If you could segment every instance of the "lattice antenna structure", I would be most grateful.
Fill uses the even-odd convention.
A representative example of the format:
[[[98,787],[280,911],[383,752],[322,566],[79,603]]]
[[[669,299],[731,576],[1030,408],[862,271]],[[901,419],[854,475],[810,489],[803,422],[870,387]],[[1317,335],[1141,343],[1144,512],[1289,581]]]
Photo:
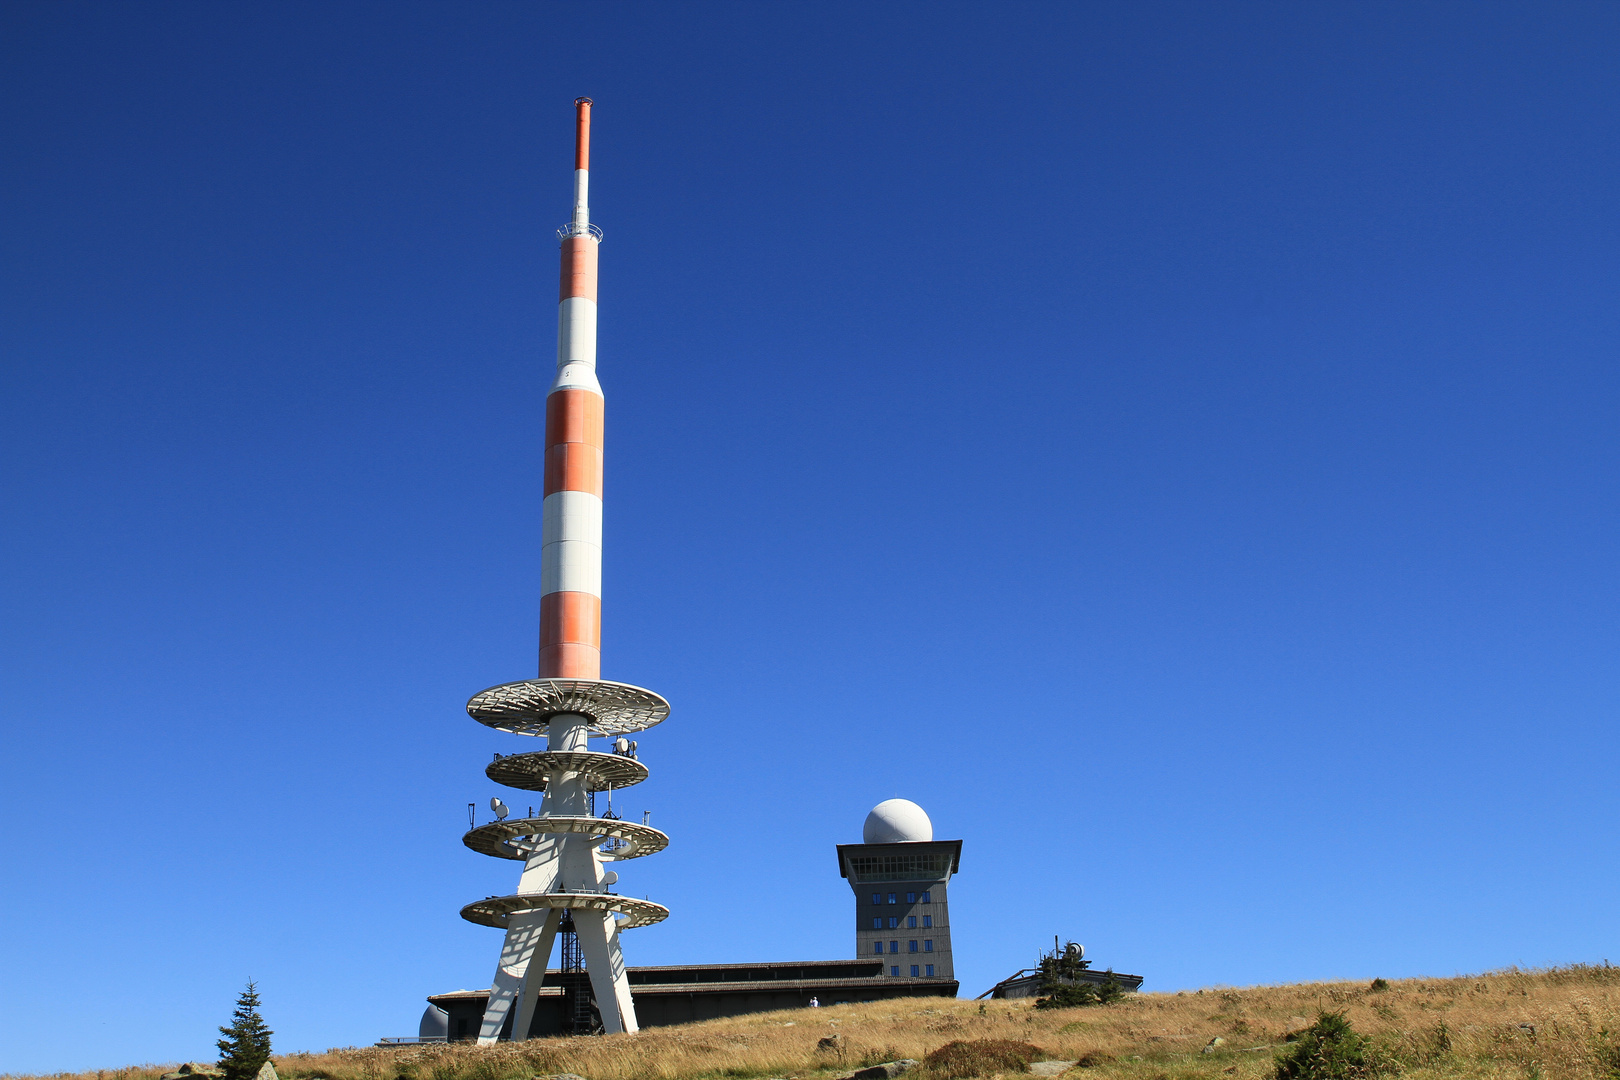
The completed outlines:
[[[588,220],[588,173],[591,100],[581,97],[576,104],[576,144],[573,217],[558,233],[561,247],[557,373],[546,398],[546,422],[539,678],[488,688],[468,701],[468,715],[489,728],[548,740],[545,751],[499,755],[485,770],[487,778],[506,787],[544,793],[537,813],[470,828],[464,844],[480,854],[523,863],[517,891],[466,905],[461,917],[506,931],[478,1042],[528,1038],[554,941],[561,932],[566,1026],[575,1031],[635,1032],[638,1027],[620,944],[621,931],[662,921],[669,911],[660,904],[614,894],[607,864],[651,855],[665,848],[669,837],[648,825],[595,814],[593,793],[638,784],[649,774],[624,736],[645,730],[668,717],[669,704],[650,690],[600,679],[603,397],[596,373],[597,265],[601,231]],[[613,752],[590,750],[590,737],[614,738]]]

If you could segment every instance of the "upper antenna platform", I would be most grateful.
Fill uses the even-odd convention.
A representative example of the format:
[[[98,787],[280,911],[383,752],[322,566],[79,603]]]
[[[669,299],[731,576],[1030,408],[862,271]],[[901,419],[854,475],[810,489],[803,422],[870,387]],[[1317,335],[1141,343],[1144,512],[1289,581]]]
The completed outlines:
[[[626,684],[599,680],[567,679],[535,679],[492,687],[474,696],[467,704],[468,715],[487,726],[514,734],[545,735],[551,717],[565,713],[587,717],[590,735],[613,736],[643,731],[665,720],[671,708],[666,700],[652,691]]]

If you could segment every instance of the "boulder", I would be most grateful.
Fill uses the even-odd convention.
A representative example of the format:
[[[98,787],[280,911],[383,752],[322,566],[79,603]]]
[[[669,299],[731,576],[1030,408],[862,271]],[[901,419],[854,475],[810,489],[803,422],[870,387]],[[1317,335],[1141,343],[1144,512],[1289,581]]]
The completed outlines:
[[[884,1063],[859,1070],[846,1076],[842,1080],[892,1080],[914,1069],[920,1063],[913,1059],[901,1059],[896,1061]]]
[[[267,1060],[261,1067],[253,1080],[280,1080],[272,1063]]]
[[[216,1067],[195,1062],[188,1062],[181,1065],[178,1070],[163,1075],[162,1080],[187,1080],[191,1078],[218,1078],[223,1077],[223,1071]]]
[[[1031,1063],[1028,1067],[1028,1072],[1033,1075],[1043,1077],[1056,1077],[1074,1067],[1077,1063],[1076,1061],[1044,1060]]]

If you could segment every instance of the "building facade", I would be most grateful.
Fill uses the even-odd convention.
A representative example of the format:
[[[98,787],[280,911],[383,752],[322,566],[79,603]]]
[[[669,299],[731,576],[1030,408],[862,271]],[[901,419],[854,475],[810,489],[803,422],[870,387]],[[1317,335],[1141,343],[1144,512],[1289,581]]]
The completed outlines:
[[[889,977],[888,965],[876,962],[832,961],[787,962],[627,968],[627,976],[639,1023],[644,1029],[768,1011],[824,1006],[926,996],[955,997],[960,986],[954,979]],[[430,1041],[462,1041],[477,1038],[490,994],[488,990],[443,993],[429,998],[432,1023],[425,1016],[420,1036]],[[525,1038],[535,1038],[568,1033],[572,1008],[565,973],[554,969],[547,972]],[[500,1038],[511,1039],[510,1021]]]

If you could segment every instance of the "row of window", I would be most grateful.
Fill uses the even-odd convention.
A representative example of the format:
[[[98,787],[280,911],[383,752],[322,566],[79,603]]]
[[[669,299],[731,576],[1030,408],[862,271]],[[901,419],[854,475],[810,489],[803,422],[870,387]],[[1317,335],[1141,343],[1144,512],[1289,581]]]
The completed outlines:
[[[906,916],[906,928],[919,928],[918,916]],[[927,928],[932,928],[932,915],[922,915],[920,927]],[[899,917],[889,917],[887,921],[887,927],[891,929],[899,928]],[[884,929],[884,919],[881,917],[873,917],[873,929]]]
[[[910,965],[910,977],[916,978],[919,977],[919,965]],[[934,977],[934,965],[923,965],[927,977]],[[895,977],[900,977],[900,967],[896,965],[890,967],[890,976]]]
[[[933,939],[924,939],[921,951],[926,952],[933,952]],[[888,944],[888,953],[896,953],[900,951],[898,941],[890,940]],[[883,954],[885,950],[883,941],[874,941],[874,954]],[[912,939],[908,944],[907,952],[919,952],[918,941]]]
[[[931,903],[930,892],[925,891],[920,894],[913,892],[909,892],[905,894],[907,904],[922,903]],[[879,905],[883,903],[882,894],[878,893],[872,893],[871,898],[872,905]],[[887,893],[887,904],[897,904],[897,893]]]

